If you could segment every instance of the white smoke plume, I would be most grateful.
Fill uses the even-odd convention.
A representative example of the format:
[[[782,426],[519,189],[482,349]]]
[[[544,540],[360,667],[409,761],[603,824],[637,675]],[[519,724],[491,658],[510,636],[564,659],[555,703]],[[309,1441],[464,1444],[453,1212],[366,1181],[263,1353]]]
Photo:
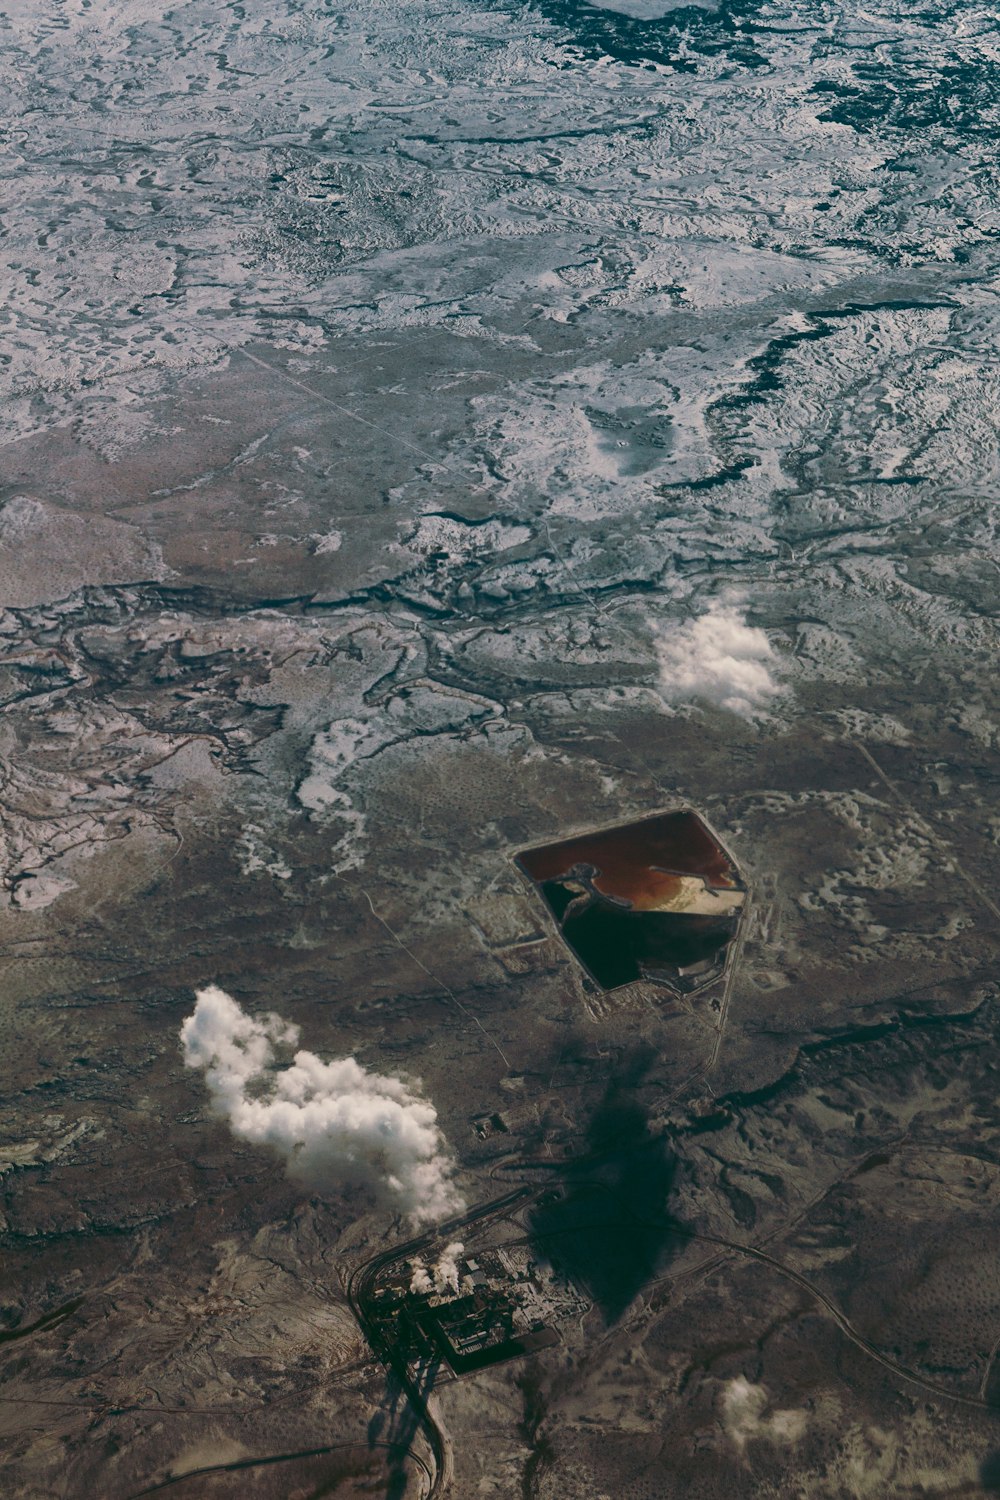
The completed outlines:
[[[459,1242],[451,1242],[444,1250],[433,1268],[434,1287],[440,1296],[450,1290],[457,1294],[459,1287],[459,1271],[458,1260],[464,1252],[464,1245]]]
[[[747,624],[736,603],[715,602],[698,618],[676,626],[662,626],[657,630],[656,646],[659,664],[659,685],[662,696],[669,701],[699,697],[747,718],[761,711],[780,690],[769,669],[776,656],[764,631]]]
[[[721,1413],[724,1430],[741,1452],[749,1439],[765,1439],[773,1443],[797,1442],[804,1434],[807,1419],[804,1412],[788,1409],[769,1411],[769,1396],[766,1387],[752,1383],[742,1376],[738,1376],[726,1383],[721,1395]]]
[[[425,1266],[418,1261],[414,1266],[408,1290],[413,1294],[426,1295],[434,1292],[434,1283]]]
[[[411,1277],[409,1289],[412,1293],[423,1294],[435,1292],[440,1296],[445,1296],[449,1291],[458,1294],[460,1272],[458,1262],[464,1251],[464,1245],[460,1242],[451,1242],[445,1248],[430,1270],[421,1262],[416,1262]]]
[[[272,1013],[255,1020],[216,985],[197,991],[195,1010],[180,1027],[186,1065],[203,1070],[214,1107],[239,1139],[273,1148],[284,1158],[289,1174],[319,1192],[351,1182],[368,1184],[382,1202],[407,1215],[414,1225],[436,1222],[461,1209],[463,1202],[452,1180],[454,1165],[448,1154],[433,1105],[400,1078],[371,1073],[349,1057],[326,1063],[314,1054],[300,1049],[286,1068],[274,1067],[274,1045],[297,1043],[299,1030]]]

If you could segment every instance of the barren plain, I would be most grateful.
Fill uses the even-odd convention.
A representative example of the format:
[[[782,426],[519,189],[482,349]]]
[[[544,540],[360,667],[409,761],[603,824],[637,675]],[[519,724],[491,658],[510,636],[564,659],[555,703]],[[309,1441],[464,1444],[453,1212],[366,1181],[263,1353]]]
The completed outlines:
[[[999,783],[999,29],[988,6],[730,0],[671,9],[666,0],[415,0],[7,2],[4,6],[0,510],[0,1173],[0,1492],[14,1500],[362,1496],[464,1500],[873,1500],[1000,1493]],[[735,859],[747,894],[721,977],[692,992],[643,980],[605,990],[576,962],[516,852],[681,808],[702,817]],[[460,1239],[467,1281],[503,1267],[555,1330],[516,1356],[463,1373],[377,1343],[377,1275],[432,1278]],[[268,1081],[296,1026],[312,1081],[284,1103],[324,1109],[320,1163],[268,1113]],[[424,1129],[407,1157],[376,1147],[348,1092]],[[207,1023],[230,1025],[228,1064]]]

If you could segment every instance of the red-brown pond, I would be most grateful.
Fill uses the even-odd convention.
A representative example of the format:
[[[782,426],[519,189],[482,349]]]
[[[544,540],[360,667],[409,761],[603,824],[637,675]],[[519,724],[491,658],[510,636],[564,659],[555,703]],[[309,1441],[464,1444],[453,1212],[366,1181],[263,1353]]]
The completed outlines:
[[[746,894],[736,867],[710,830],[692,810],[680,810],[523,851],[515,857],[517,865],[539,889],[566,943],[603,989],[612,989],[638,979],[651,979],[685,992],[701,986],[724,969],[726,950],[735,934]]]

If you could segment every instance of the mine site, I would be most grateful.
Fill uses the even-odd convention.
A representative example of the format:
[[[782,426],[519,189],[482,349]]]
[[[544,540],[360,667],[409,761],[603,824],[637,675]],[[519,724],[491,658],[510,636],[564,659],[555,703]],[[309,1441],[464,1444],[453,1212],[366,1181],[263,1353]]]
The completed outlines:
[[[357,0],[180,0],[2,6],[5,174],[0,223],[0,945],[4,1078],[0,1105],[0,1496],[17,1500],[970,1500],[1000,1494],[1000,887],[998,188],[996,17],[971,0],[929,9],[802,0]]]

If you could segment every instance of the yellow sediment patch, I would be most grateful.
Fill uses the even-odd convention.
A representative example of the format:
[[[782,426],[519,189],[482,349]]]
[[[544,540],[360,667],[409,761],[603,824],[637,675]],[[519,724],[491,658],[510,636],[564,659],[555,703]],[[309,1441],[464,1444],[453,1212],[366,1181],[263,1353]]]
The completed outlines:
[[[714,889],[708,886],[704,879],[697,876],[686,875],[671,877],[669,882],[664,882],[665,889],[658,891],[654,888],[635,903],[636,909],[648,911],[681,912],[690,915],[720,916],[740,909],[744,903],[745,893],[734,889]]]

